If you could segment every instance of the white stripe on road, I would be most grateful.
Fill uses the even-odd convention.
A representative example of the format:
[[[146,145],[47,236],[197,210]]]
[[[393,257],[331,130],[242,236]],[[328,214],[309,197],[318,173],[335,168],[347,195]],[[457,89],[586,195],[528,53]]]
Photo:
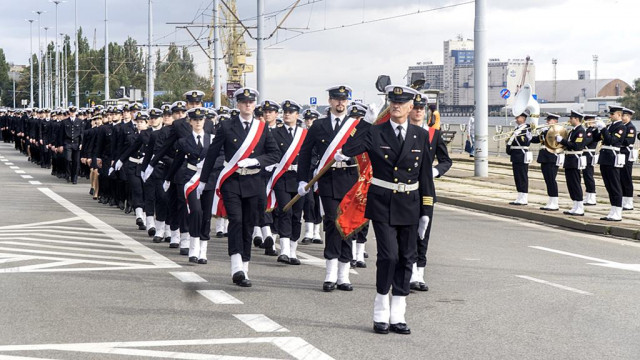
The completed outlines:
[[[30,181],[28,182],[32,185],[41,185],[43,184],[39,181]]]
[[[243,304],[243,302],[237,299],[224,291],[220,290],[197,290],[197,292],[215,304],[229,305],[232,304]]]
[[[10,169],[15,170],[19,169],[19,167],[17,166],[10,166]]]
[[[33,179],[33,176],[29,175],[21,175],[22,178],[27,179]]]
[[[40,225],[48,225],[58,223],[71,222],[79,220],[83,220],[80,217],[76,216],[74,217],[69,218],[47,221],[34,223],[24,224],[12,225],[4,226],[0,227],[0,229],[12,229],[27,228]]]
[[[538,246],[529,246],[532,248],[559,254],[578,258],[596,262],[594,263],[587,263],[588,265],[592,265],[625,270],[640,272],[640,264],[621,263],[613,261],[602,259],[592,257],[549,248]]]
[[[532,281],[539,283],[548,285],[565,290],[573,292],[584,295],[593,295],[592,293],[574,288],[554,283],[550,282],[544,280],[531,277],[522,275],[516,275],[516,277]]]
[[[15,163],[7,162],[4,164],[8,166],[13,166],[14,164]]]
[[[14,169],[15,173],[19,174],[23,174],[27,173],[23,170],[15,170]]]
[[[587,256],[582,255],[554,249],[538,246],[528,246],[531,248],[555,253],[574,257],[579,258],[586,260],[598,262],[610,263],[611,261],[606,260]]]
[[[189,283],[195,283],[208,282],[197,274],[193,272],[170,272],[171,276],[172,275],[182,282]]]
[[[235,314],[232,315],[253,329],[258,332],[288,332],[290,331],[269,318],[262,314]]]

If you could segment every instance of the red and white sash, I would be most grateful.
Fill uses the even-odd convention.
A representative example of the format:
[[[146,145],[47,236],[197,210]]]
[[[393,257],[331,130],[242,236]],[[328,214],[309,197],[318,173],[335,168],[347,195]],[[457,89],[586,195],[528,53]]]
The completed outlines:
[[[307,134],[307,130],[302,128],[298,128],[294,136],[293,141],[280,161],[277,165],[267,185],[266,191],[267,193],[267,211],[272,211],[277,205],[276,197],[273,189],[280,178],[289,168],[298,154],[301,146]]]
[[[357,119],[349,117],[345,121],[343,125],[339,131],[333,139],[325,151],[321,159],[317,168],[314,173],[314,177],[320,169],[324,168],[325,165],[334,158],[336,151],[342,148],[355,128],[359,122]]]
[[[200,183],[200,178],[202,167],[204,160],[203,160],[197,164],[197,168],[196,172],[191,178],[184,186],[185,199],[187,207],[188,213],[190,213],[189,203],[188,202],[188,198],[189,194],[197,188]]]
[[[221,189],[222,185],[238,168],[237,164],[239,161],[249,157],[259,141],[265,128],[265,123],[254,119],[247,135],[240,147],[222,170],[217,180],[214,195],[212,210],[212,215],[219,217],[226,217],[227,215],[222,198]]]

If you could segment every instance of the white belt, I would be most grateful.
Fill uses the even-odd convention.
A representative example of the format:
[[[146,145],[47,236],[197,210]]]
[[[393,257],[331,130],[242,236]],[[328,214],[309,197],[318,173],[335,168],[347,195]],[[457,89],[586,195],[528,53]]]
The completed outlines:
[[[260,173],[261,169],[259,168],[239,168],[234,172],[237,173],[240,175],[252,175]]]
[[[293,171],[297,172],[298,166],[297,164],[292,164],[292,166],[291,164],[287,170],[288,171]]]
[[[418,190],[419,186],[419,182],[413,184],[395,183],[389,182],[376,178],[371,178],[371,184],[387,189],[396,191],[405,192],[413,191]]]
[[[607,145],[603,145],[601,148],[601,149],[606,150],[611,150],[615,152],[619,152],[620,150],[620,148],[618,147]]]
[[[198,169],[197,165],[192,165],[194,164],[187,163],[187,169],[194,171],[197,171]]]
[[[356,167],[357,165],[358,164],[354,164],[352,165],[348,164],[347,162],[341,161],[340,162],[337,161],[330,167],[335,168],[341,168]]]
[[[585,149],[582,151],[593,155],[595,153],[595,149]]]
[[[527,150],[530,148],[527,146],[511,146],[511,149],[514,150]]]
[[[567,155],[579,155],[583,154],[583,151],[565,151],[564,153]]]
[[[139,158],[129,157],[129,161],[137,164],[142,164],[143,160],[143,158]]]

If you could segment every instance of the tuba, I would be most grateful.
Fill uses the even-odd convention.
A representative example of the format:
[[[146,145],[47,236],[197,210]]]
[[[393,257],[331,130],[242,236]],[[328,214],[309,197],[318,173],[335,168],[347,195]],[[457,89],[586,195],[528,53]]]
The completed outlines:
[[[537,128],[540,114],[540,107],[537,101],[533,97],[531,85],[527,83],[520,90],[515,96],[513,105],[512,110],[513,115],[516,116],[521,114],[526,111],[529,113],[530,122]]]

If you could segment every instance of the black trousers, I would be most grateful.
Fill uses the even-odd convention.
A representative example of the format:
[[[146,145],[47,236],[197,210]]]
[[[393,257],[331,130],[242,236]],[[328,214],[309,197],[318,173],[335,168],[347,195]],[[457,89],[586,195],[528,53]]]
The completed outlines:
[[[633,190],[634,190],[632,177],[633,163],[628,161],[626,161],[624,167],[620,169],[620,179],[622,191],[622,197],[633,197]]]
[[[344,241],[340,233],[337,228],[335,223],[337,215],[337,209],[341,200],[342,199],[335,199],[330,197],[320,196],[325,214],[324,217],[323,225],[325,233],[325,242],[324,257],[329,260],[337,258],[340,262],[346,263],[352,261],[352,245],[351,241]]]
[[[576,168],[568,168],[570,169],[565,168],[565,177],[570,197],[573,201],[583,201],[583,193],[581,183],[581,177],[580,170]]]
[[[313,191],[311,191],[305,195],[303,211],[304,215],[304,219],[305,223],[320,224],[322,221],[322,217],[320,213],[320,208],[319,210],[320,202],[319,195]]]
[[[168,214],[166,222],[170,225],[170,231],[180,230],[180,219],[178,216],[177,208],[178,206],[178,200],[176,188],[176,184],[172,182],[168,191],[167,190],[168,205],[167,210],[168,208]],[[162,186],[163,180],[158,180]]]
[[[199,200],[197,197],[196,190],[191,192],[188,197],[188,211],[189,231],[190,237],[197,237],[204,241],[208,241],[210,238],[210,234],[211,218],[213,197],[214,193],[212,189],[208,191],[203,191],[203,192]]]
[[[145,203],[144,198],[143,182],[140,176],[135,174],[135,163],[133,171],[127,171],[128,181],[130,187],[131,193],[131,204],[133,208],[144,208]],[[150,216],[149,214],[146,215]]]
[[[594,168],[590,163],[588,159],[587,164],[587,166],[582,170],[582,174],[584,179],[585,189],[587,193],[596,193],[596,188],[594,176]]]
[[[547,193],[549,197],[558,197],[558,187],[556,179],[558,170],[558,166],[554,163],[542,163],[541,168],[543,176],[547,189]]]
[[[409,287],[413,263],[415,262],[417,250],[417,243],[414,238],[417,236],[417,225],[403,226],[392,226],[386,223],[372,221],[377,243],[376,278],[376,288],[378,293],[383,295],[388,293],[390,288],[392,288],[392,295],[399,296],[405,296],[409,295],[410,287]]]
[[[522,193],[528,193],[528,164],[522,163],[512,163],[513,174],[517,192]]]
[[[369,229],[369,221],[367,221],[363,228],[355,234],[355,239],[357,243],[366,243],[367,241],[367,237]]]
[[[181,233],[185,233],[189,232],[189,223],[187,215],[187,204],[184,192],[184,184],[175,184],[176,201],[175,206],[176,218],[175,218],[178,223],[179,228]]]
[[[600,169],[606,189],[607,189],[611,206],[620,207],[622,206],[622,190],[620,182],[620,168],[617,168],[611,165],[600,165]]]
[[[428,215],[430,219],[427,229],[425,233],[424,239],[420,239],[416,234],[417,240],[417,267],[426,267],[427,261],[427,254],[429,239],[430,237],[431,227],[433,223],[433,207],[430,207],[430,212]]]
[[[162,187],[163,181],[152,177],[143,184],[144,194],[144,209],[148,217],[149,216],[155,216],[156,220],[161,221],[167,221],[168,211],[168,195]]]
[[[251,244],[253,228],[258,222],[258,196],[255,196],[242,198],[241,195],[230,192],[223,189],[222,196],[229,221],[228,232],[228,255],[241,254],[243,262],[250,261],[251,255]]]
[[[288,212],[281,211],[277,218],[278,222],[278,233],[281,238],[288,238],[293,241],[298,241],[301,233],[301,220],[305,199],[304,197],[294,204]],[[275,190],[276,199],[278,204],[278,209],[283,209],[291,199],[297,195],[297,193],[290,193],[283,190],[279,190]]]

